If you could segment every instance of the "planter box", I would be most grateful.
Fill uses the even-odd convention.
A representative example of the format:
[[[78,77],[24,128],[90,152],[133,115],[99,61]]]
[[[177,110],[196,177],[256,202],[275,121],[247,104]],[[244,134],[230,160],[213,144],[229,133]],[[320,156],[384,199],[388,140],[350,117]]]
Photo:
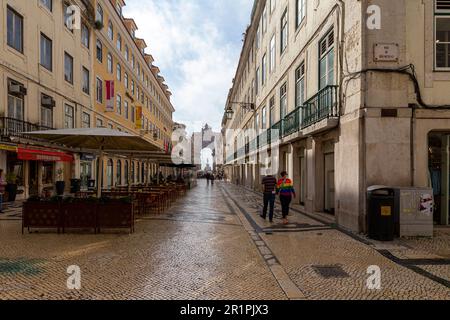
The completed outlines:
[[[66,229],[93,229],[95,232],[97,229],[97,220],[96,205],[91,203],[85,202],[78,203],[66,203],[61,205],[61,210],[63,214],[63,234]]]
[[[58,229],[57,230],[59,234],[62,224],[62,216],[59,203],[43,202],[25,202],[23,205],[22,232],[23,235],[24,228],[30,229],[33,228]]]
[[[135,222],[133,209],[133,205],[130,203],[126,203],[119,201],[113,201],[103,204],[99,204],[97,207],[97,224],[98,232],[101,232],[101,229],[130,229],[130,233],[134,233],[134,222]]]

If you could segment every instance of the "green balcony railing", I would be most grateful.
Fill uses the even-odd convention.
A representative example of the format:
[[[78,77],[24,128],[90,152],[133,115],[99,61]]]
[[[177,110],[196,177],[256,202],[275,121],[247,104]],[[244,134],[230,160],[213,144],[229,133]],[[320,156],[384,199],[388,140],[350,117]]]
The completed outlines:
[[[283,121],[283,137],[285,137],[289,135],[299,131],[300,129],[300,116],[301,110],[302,109],[298,108],[295,110],[287,115]]]
[[[277,141],[281,138],[282,138],[283,132],[283,121],[280,120],[280,121],[274,124],[271,129],[271,133],[270,142],[273,143]]]
[[[321,90],[314,96],[312,98],[305,102],[302,108],[302,114],[301,129],[306,128],[320,121],[328,118],[339,117],[338,98],[338,86],[327,86]]]

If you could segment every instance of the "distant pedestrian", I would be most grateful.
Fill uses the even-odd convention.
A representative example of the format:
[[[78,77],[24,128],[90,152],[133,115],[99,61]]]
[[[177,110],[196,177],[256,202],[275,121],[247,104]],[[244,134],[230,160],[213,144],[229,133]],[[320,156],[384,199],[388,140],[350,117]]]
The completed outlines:
[[[273,175],[269,174],[263,178],[262,181],[264,197],[263,202],[264,203],[263,212],[261,216],[264,219],[268,218],[267,217],[267,211],[270,204],[269,216],[269,220],[272,224],[273,221],[276,192],[276,188],[277,182],[276,178]]]
[[[289,214],[290,205],[292,201],[292,198],[296,197],[295,189],[294,189],[292,180],[287,177],[287,172],[283,171],[281,174],[281,179],[278,181],[276,191],[280,197],[280,201],[282,206],[283,224],[287,224],[289,223],[287,218]]]
[[[213,172],[210,176],[211,184],[214,185],[215,179],[215,175]]]
[[[3,171],[4,173],[3,169],[0,169],[0,213],[3,213],[3,199],[5,191],[5,188],[7,184],[4,178]]]

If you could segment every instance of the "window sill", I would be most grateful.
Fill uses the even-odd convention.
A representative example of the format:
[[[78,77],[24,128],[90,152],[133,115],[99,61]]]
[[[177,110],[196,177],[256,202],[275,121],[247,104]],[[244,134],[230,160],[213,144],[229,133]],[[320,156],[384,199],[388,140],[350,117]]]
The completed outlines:
[[[433,80],[436,81],[450,81],[450,70],[434,70],[433,73]]]

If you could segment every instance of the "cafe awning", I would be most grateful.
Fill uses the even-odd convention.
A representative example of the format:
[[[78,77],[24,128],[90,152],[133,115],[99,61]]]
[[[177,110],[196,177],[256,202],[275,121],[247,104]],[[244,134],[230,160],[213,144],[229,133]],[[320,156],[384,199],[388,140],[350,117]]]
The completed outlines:
[[[18,159],[23,160],[39,161],[54,162],[72,162],[74,159],[72,155],[61,152],[44,150],[24,148],[20,147],[18,149]]]

